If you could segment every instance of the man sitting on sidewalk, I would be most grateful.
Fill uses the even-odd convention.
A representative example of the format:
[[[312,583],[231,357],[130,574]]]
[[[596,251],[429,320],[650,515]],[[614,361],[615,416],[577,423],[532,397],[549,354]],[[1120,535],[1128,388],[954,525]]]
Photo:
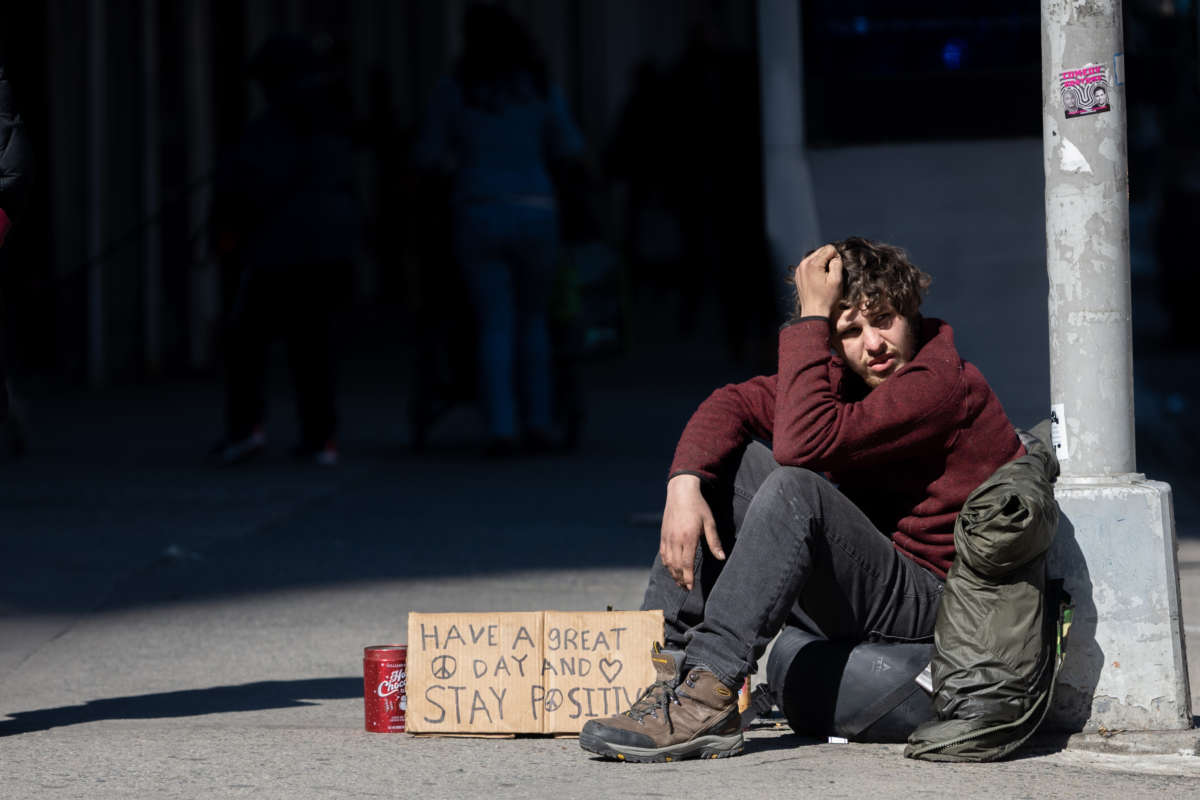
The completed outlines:
[[[949,324],[919,316],[919,305],[930,280],[899,248],[854,237],[814,251],[796,267],[797,319],[780,332],[778,373],[716,390],[695,412],[681,436],[671,468],[658,557],[654,563],[642,608],[664,610],[666,647],[653,653],[658,679],[624,714],[588,722],[579,736],[583,749],[623,761],[657,761],[737,755],[744,748],[736,697],[745,676],[785,621],[833,639],[930,640],[946,574],[955,556],[952,527],[966,496],[1000,466],[1025,452],[1013,427],[980,371],[958,356]]]

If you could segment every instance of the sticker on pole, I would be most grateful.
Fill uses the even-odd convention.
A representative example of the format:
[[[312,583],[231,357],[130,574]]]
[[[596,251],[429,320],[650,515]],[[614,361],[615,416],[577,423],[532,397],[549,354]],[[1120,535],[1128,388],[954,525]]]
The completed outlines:
[[[1059,76],[1060,92],[1064,109],[1065,118],[1069,119],[1111,111],[1109,93],[1111,83],[1106,65],[1090,63],[1081,67],[1062,71]]]
[[[1069,456],[1069,451],[1066,424],[1065,403],[1052,404],[1050,416],[1051,426],[1051,439],[1058,461],[1068,460]]]

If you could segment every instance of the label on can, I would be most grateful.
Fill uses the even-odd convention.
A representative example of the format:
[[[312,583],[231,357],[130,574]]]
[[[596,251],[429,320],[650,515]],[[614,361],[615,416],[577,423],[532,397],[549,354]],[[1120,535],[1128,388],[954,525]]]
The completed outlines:
[[[404,666],[394,670],[381,681],[376,688],[376,695],[381,698],[388,698],[398,695],[396,699],[400,709],[406,709],[406,696],[404,692],[406,684],[406,674]]]

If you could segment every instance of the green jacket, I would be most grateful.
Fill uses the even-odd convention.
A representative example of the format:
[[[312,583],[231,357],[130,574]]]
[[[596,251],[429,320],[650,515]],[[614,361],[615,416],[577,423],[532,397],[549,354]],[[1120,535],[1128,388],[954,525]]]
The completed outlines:
[[[1059,511],[1052,488],[1060,468],[1049,441],[1049,422],[1043,422],[1032,434],[1020,432],[1028,454],[1003,466],[968,496],[955,525],[956,560],[949,571],[935,629],[935,654],[932,664],[935,717],[912,732],[905,755],[929,760],[984,761],[1003,758],[1029,737],[1039,725],[1048,706],[1059,659],[1056,623],[1059,619],[1060,583],[1049,588],[1044,563],[1058,525]]]

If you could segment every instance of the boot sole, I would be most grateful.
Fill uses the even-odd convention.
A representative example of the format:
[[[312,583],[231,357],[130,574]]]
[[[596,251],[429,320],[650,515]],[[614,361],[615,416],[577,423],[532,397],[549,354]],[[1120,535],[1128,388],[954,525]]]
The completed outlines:
[[[589,732],[581,732],[579,742],[582,749],[612,760],[641,763],[657,763],[696,758],[710,759],[731,757],[741,754],[744,749],[744,737],[740,731],[735,734],[726,736],[709,734],[694,739],[660,748],[643,748],[609,743]]]

